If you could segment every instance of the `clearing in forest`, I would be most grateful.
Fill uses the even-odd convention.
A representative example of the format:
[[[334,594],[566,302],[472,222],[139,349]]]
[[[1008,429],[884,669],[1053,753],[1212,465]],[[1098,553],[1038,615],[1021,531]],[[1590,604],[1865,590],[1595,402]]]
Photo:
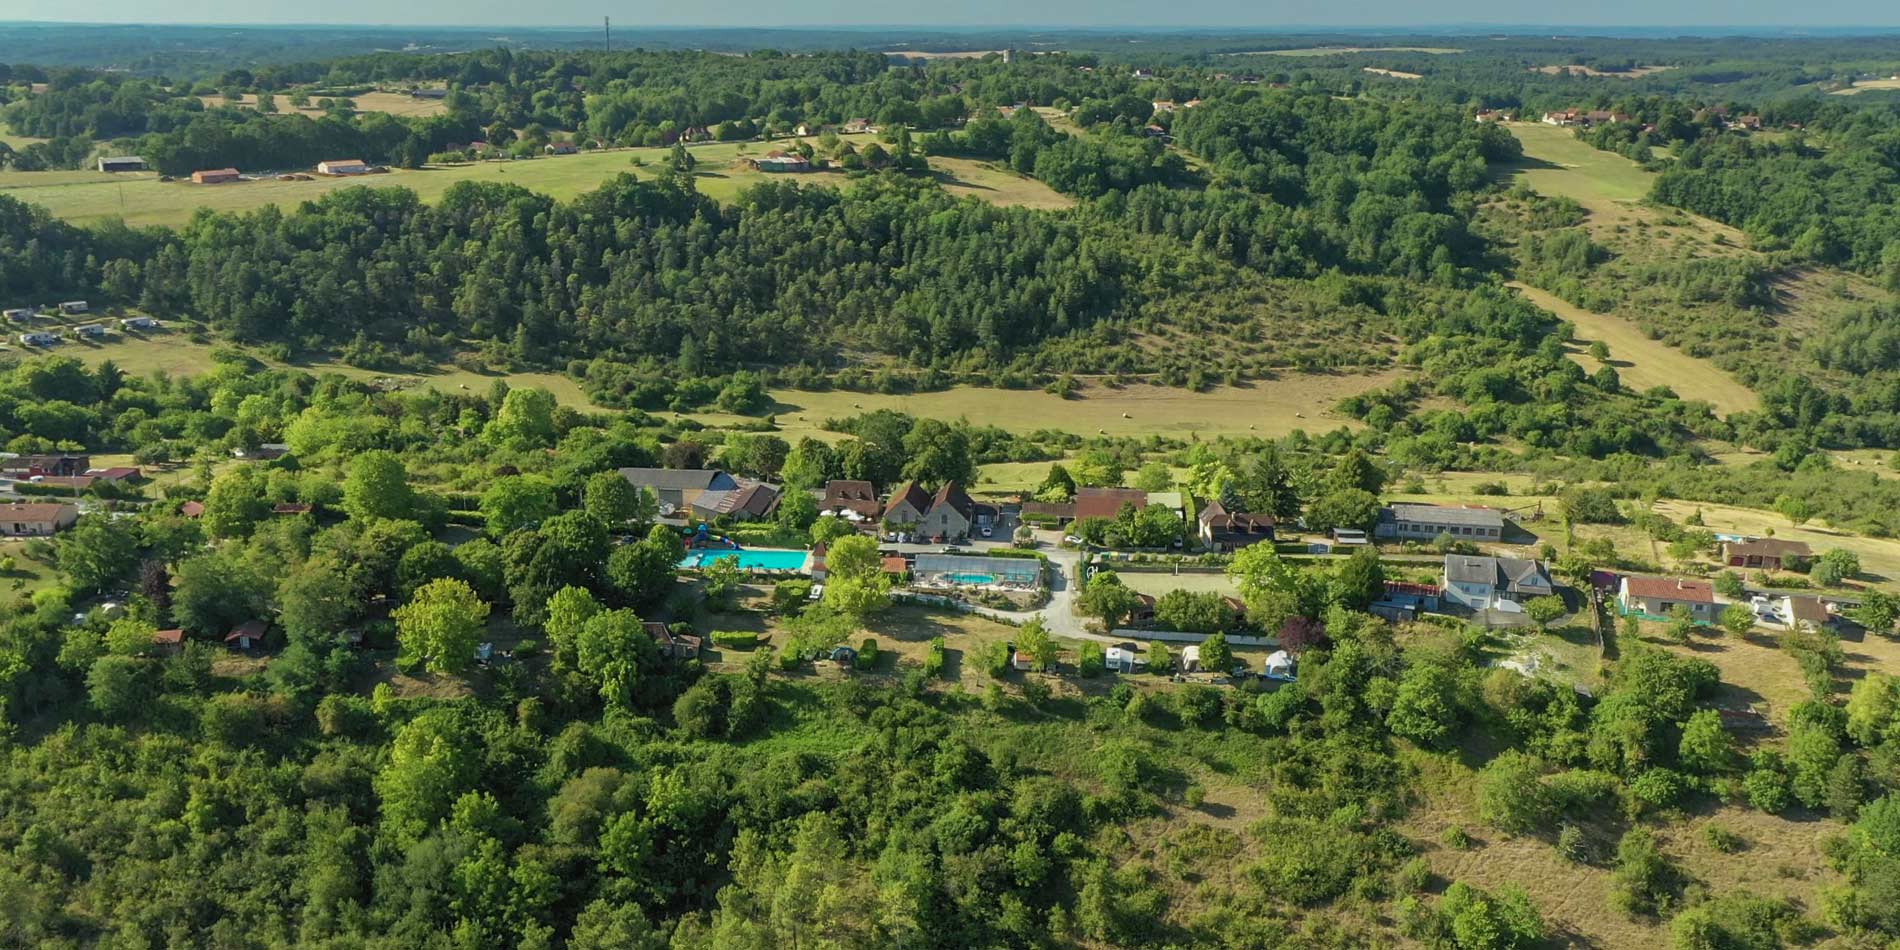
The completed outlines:
[[[1597,149],[1576,138],[1572,129],[1531,122],[1517,122],[1506,125],[1523,146],[1524,162],[1510,169],[1513,178],[1548,196],[1571,198],[1593,213],[1612,210],[1641,201],[1648,193],[1655,176],[1623,156]]]
[[[447,110],[446,100],[437,98],[416,98],[405,92],[374,91],[352,96],[332,97],[312,92],[310,104],[300,107],[292,107],[283,93],[274,96],[274,104],[280,114],[296,113],[315,118],[325,113],[314,104],[324,98],[347,98],[355,104],[354,111],[360,113],[380,112],[400,117],[421,118],[444,114]],[[200,96],[200,100],[207,109],[226,107],[255,108],[259,100],[255,94],[244,94],[236,100],[228,100],[220,96]]]
[[[1335,46],[1323,46],[1289,49],[1246,51],[1229,55],[1266,55],[1300,57],[1315,57],[1342,54],[1407,52],[1441,55],[1465,53],[1465,49],[1409,46],[1367,47]]]
[[[1388,77],[1409,80],[1415,80],[1423,78],[1422,74],[1391,69],[1372,67],[1364,67],[1363,71]]]
[[[1159,434],[1175,437],[1280,436],[1301,428],[1311,434],[1360,425],[1332,409],[1341,398],[1391,383],[1398,372],[1354,375],[1291,374],[1238,387],[1217,387],[1204,392],[1142,384],[1117,389],[1090,385],[1083,388],[1079,399],[1065,399],[1042,391],[967,387],[913,394],[878,394],[836,390],[820,392],[772,390],[779,433],[790,442],[807,435],[835,440],[843,435],[821,430],[823,421],[883,409],[948,420],[963,418],[977,425],[994,425],[1019,434],[1048,428],[1082,435],[1143,436]],[[718,425],[737,423],[741,418],[717,413],[688,413],[703,423]]]
[[[1649,337],[1639,326],[1613,314],[1596,313],[1576,306],[1544,290],[1515,281],[1511,285],[1534,304],[1575,325],[1577,340],[1570,357],[1593,373],[1600,364],[1588,354],[1589,343],[1601,340],[1609,349],[1610,362],[1625,387],[1639,392],[1658,386],[1667,386],[1683,399],[1707,401],[1722,415],[1759,408],[1759,396],[1716,365]]]
[[[999,206],[1018,206],[1036,209],[1065,209],[1074,206],[1074,199],[1057,192],[1039,180],[1020,174],[996,162],[970,159],[933,156],[929,160],[934,176],[946,191],[959,197],[975,197]]]
[[[1867,80],[1856,80],[1853,86],[1830,91],[1831,95],[1852,95],[1869,91],[1894,90],[1900,89],[1900,75],[1888,78]]]
[[[0,172],[0,193],[47,208],[55,216],[80,224],[122,217],[129,225],[183,226],[200,206],[221,212],[250,211],[270,204],[287,208],[346,187],[405,187],[431,203],[462,180],[512,183],[563,201],[593,190],[615,175],[628,172],[646,180],[665,172],[671,148],[634,148],[593,151],[516,161],[491,161],[428,167],[360,177],[313,176],[310,181],[252,180],[202,186],[185,181],[160,182],[156,173],[101,173],[92,171]],[[745,188],[766,180],[791,180],[805,185],[840,186],[848,179],[844,173],[830,170],[796,174],[772,174],[745,167],[741,159],[788,147],[797,140],[791,138],[760,142],[706,144],[691,148],[699,192],[729,203]],[[1074,203],[1041,183],[970,160],[930,158],[946,190],[999,204],[1041,208],[1066,208]],[[860,149],[871,140],[867,135],[845,137]]]
[[[1676,68],[1670,65],[1658,65],[1638,66],[1630,69],[1617,71],[1606,71],[1583,65],[1548,65],[1539,67],[1533,67],[1530,71],[1551,75],[1561,75],[1568,73],[1575,76],[1635,79]]]

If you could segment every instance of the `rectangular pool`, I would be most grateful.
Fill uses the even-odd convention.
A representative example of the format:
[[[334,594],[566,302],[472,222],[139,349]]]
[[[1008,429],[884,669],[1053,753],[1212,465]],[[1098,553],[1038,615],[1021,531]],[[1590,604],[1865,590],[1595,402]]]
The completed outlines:
[[[741,569],[760,571],[803,571],[809,552],[801,550],[777,549],[747,549],[737,550],[709,548],[689,551],[678,565],[683,569],[698,569],[723,558],[736,558]]]

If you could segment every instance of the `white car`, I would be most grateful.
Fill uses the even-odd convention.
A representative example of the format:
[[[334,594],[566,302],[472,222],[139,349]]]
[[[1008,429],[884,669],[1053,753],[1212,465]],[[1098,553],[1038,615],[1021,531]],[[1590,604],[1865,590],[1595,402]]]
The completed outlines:
[[[991,526],[986,524],[980,527],[980,535],[984,538],[991,538],[993,535],[993,530]]]
[[[1064,543],[1072,545],[1079,545],[1083,544],[1083,540],[1079,537],[1074,535],[1068,535],[1063,538]]]

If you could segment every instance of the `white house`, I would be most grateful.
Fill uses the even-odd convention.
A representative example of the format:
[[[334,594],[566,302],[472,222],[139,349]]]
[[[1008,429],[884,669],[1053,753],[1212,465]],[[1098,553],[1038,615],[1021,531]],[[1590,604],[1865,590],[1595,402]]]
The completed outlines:
[[[1554,586],[1543,564],[1535,560],[1461,555],[1445,556],[1443,572],[1445,597],[1472,610],[1500,609],[1513,610],[1528,599],[1553,594]]]

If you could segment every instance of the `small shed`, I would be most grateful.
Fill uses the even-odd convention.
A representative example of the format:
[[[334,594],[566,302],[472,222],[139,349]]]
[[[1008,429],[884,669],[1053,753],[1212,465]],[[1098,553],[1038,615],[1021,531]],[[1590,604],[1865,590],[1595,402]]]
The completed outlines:
[[[1145,659],[1131,644],[1108,647],[1104,659],[1106,668],[1117,673],[1132,673],[1145,664]]]
[[[213,184],[234,182],[240,180],[241,176],[240,172],[235,168],[227,167],[225,168],[194,171],[191,175],[192,182],[198,184]]]
[[[262,646],[268,629],[268,624],[260,619],[250,619],[234,627],[224,638],[225,645],[246,651]]]
[[[172,655],[182,651],[184,642],[184,633],[182,629],[173,628],[155,631],[152,638],[155,652],[161,655]]]

